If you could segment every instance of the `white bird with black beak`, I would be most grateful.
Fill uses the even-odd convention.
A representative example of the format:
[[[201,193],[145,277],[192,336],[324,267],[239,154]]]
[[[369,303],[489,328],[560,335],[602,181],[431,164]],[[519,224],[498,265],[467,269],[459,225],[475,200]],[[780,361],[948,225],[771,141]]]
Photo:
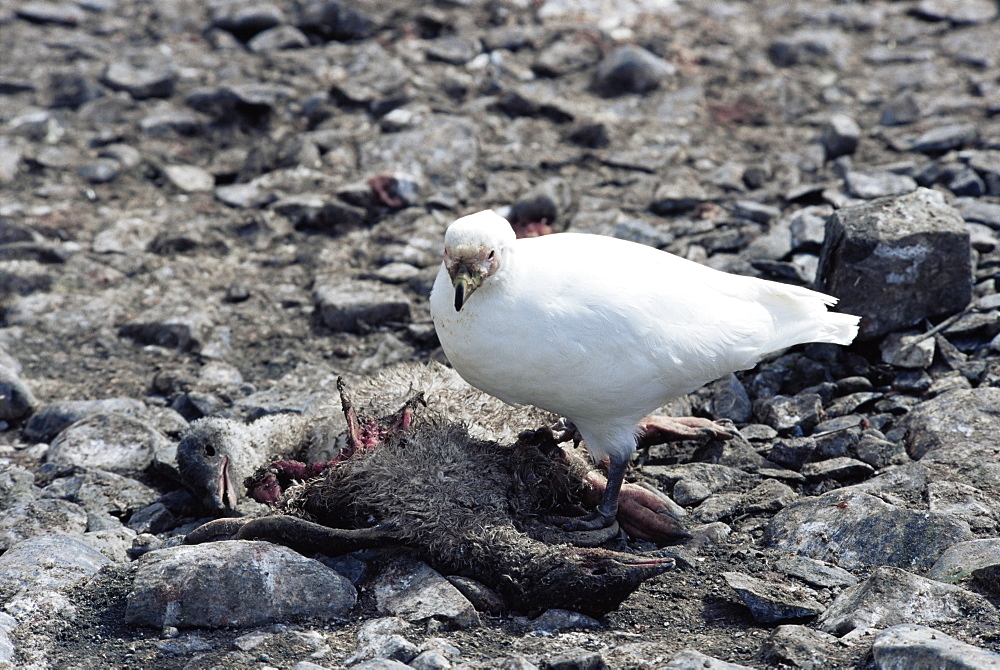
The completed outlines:
[[[454,368],[469,384],[510,404],[531,404],[570,419],[577,428],[595,462],[609,458],[608,486],[596,513],[576,527],[597,528],[613,526],[618,508],[618,496],[630,455],[635,451],[637,422],[657,408],[726,374],[754,366],[765,355],[796,344],[810,342],[851,343],[857,333],[859,317],[827,311],[836,298],[803,288],[721,272],[645,245],[597,235],[564,233],[517,240],[509,222],[490,210],[456,219],[446,231],[443,262],[431,294],[431,312],[441,345]]]

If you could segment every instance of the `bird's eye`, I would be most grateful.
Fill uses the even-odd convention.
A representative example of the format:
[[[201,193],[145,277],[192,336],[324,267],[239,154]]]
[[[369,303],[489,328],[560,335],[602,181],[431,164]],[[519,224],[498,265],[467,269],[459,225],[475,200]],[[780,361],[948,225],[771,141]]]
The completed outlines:
[[[212,457],[216,454],[216,450],[215,449],[212,445],[205,445],[205,450],[206,456],[211,457]]]
[[[493,259],[495,256],[495,250],[491,250],[489,253],[488,258],[488,260],[493,260]]]

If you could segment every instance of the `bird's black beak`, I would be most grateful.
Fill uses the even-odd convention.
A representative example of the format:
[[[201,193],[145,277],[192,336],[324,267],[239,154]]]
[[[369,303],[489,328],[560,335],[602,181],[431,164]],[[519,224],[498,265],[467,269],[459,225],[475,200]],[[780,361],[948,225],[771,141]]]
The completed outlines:
[[[482,271],[463,263],[458,265],[452,275],[452,283],[455,290],[455,306],[456,312],[461,310],[464,305],[475,291],[479,288],[485,278],[485,274]]]
[[[466,282],[460,278],[454,283],[455,291],[455,306],[456,312],[461,311],[466,295]]]

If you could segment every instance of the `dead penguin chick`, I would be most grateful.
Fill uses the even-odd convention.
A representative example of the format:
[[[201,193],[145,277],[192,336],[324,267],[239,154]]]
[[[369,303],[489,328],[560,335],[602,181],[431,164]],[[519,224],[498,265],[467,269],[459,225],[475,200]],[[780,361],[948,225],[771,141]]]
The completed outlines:
[[[599,616],[617,607],[643,581],[671,567],[671,560],[558,544],[570,536],[540,521],[544,513],[567,511],[588,496],[587,464],[581,459],[568,458],[546,431],[531,432],[508,446],[472,438],[462,426],[419,424],[409,429],[392,430],[400,424],[396,415],[383,423],[382,441],[332,465],[324,475],[288,489],[279,508],[289,514],[260,518],[244,523],[232,519],[209,523],[189,535],[189,543],[228,537],[277,540],[303,550],[337,554],[363,547],[401,545],[445,574],[458,574],[481,581],[500,592],[512,607],[523,611],[559,607]]]

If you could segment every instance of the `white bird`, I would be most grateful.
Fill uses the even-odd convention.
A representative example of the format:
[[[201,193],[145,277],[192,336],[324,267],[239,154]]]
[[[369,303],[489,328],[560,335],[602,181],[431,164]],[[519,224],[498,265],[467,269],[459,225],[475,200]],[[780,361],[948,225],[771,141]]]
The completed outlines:
[[[512,405],[531,404],[572,420],[596,463],[609,458],[609,482],[597,512],[577,527],[596,528],[613,526],[618,508],[618,495],[630,456],[635,451],[637,422],[657,408],[726,374],[752,367],[765,355],[804,342],[851,343],[857,333],[859,317],[827,311],[837,299],[811,290],[761,279],[724,273],[648,246],[598,235],[562,233],[518,240],[507,220],[488,209],[456,220],[446,230],[443,261],[430,296],[431,313],[441,345],[454,369],[471,385]]]

